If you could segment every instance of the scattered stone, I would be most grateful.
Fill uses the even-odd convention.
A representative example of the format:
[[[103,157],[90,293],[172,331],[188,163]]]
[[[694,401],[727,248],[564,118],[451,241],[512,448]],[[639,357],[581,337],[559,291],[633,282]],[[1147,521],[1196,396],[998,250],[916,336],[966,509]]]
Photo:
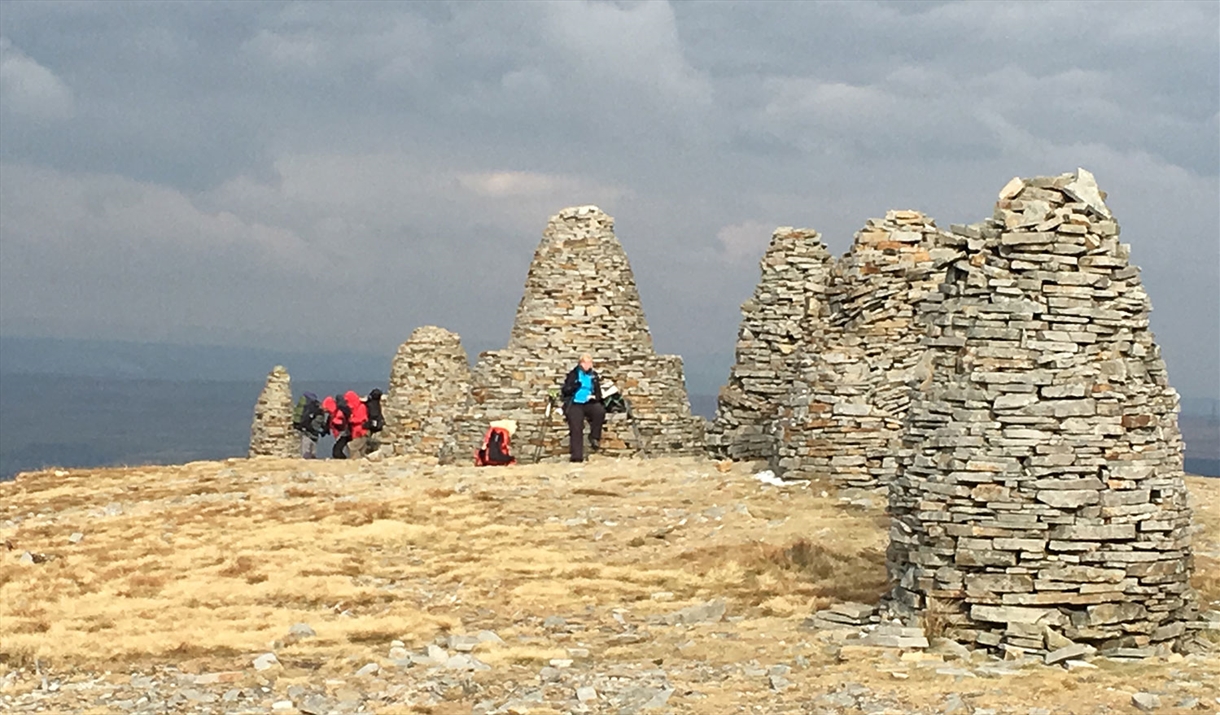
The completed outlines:
[[[297,707],[303,715],[329,715],[333,708],[332,704],[323,696],[316,694],[312,694],[305,697]]]
[[[472,652],[481,642],[477,636],[461,635],[450,635],[448,639],[448,645],[451,650],[466,653]]]
[[[292,625],[289,630],[289,635],[298,639],[305,639],[314,637],[317,635],[313,628],[304,622]]]
[[[777,692],[782,692],[789,688],[794,684],[788,679],[782,675],[769,675],[769,681],[771,689]]]
[[[381,668],[376,662],[369,662],[356,671],[355,676],[360,677],[369,676],[377,674]]]
[[[1083,656],[1090,656],[1096,654],[1096,649],[1086,644],[1074,644],[1054,651],[1046,654],[1044,662],[1048,665],[1052,665],[1070,659],[1078,659]]]
[[[595,688],[591,686],[583,686],[576,688],[575,692],[578,702],[585,703],[596,701],[598,698],[598,694]]]
[[[719,622],[725,616],[727,605],[723,599],[715,599],[704,603],[685,608],[662,617],[661,622],[667,625],[688,625]]]
[[[1161,707],[1161,701],[1159,695],[1145,692],[1138,692],[1132,695],[1132,703],[1135,707],[1144,712],[1151,712]]]
[[[74,532],[69,536],[68,541],[73,544],[80,543],[83,539],[85,535],[81,532]]]
[[[260,672],[268,670],[275,666],[279,665],[279,661],[274,653],[265,653],[253,659],[252,663],[255,670]]]

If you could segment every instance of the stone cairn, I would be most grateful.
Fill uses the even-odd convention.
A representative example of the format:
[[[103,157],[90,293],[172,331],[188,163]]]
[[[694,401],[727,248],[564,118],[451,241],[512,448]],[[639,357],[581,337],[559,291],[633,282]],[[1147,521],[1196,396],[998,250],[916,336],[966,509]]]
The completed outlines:
[[[932,371],[909,409],[904,444],[908,451],[890,488],[891,538],[887,564],[895,585],[889,606],[937,621],[952,639],[1019,653],[1046,653],[1048,660],[1100,650],[1113,655],[1144,656],[1173,645],[1192,616],[1190,517],[1182,470],[1182,443],[1176,422],[1177,399],[1149,327],[1150,302],[1092,174],[1080,169],[1075,174],[1010,182],[1002,191],[992,220],[953,230],[959,257],[949,268],[938,297],[921,304]]]
[[[781,397],[789,391],[809,342],[828,313],[824,297],[833,259],[815,230],[784,227],[776,230],[760,265],[761,277],[753,296],[741,306],[742,318],[736,345],[736,359],[727,385],[720,389],[716,419],[709,427],[707,438],[709,452],[714,456],[742,460],[766,460],[776,455],[773,426]]]
[[[533,259],[507,348],[481,354],[472,375],[470,408],[457,420],[459,459],[478,447],[490,420],[512,418],[519,424],[514,442],[517,458],[529,461],[537,449],[543,457],[567,457],[567,428],[561,413],[545,418],[549,391],[558,389],[582,352],[593,354],[598,372],[616,385],[631,403],[642,444],[638,444],[623,414],[608,415],[601,451],[612,456],[636,453],[643,446],[649,455],[704,454],[703,420],[691,414],[680,357],[656,355],[630,265],[613,231],[613,219],[593,205],[565,209],[550,219]]]
[[[300,435],[292,428],[293,400],[289,374],[283,366],[277,365],[269,374],[255,406],[248,455],[252,457],[262,456],[289,457],[300,456]]]
[[[392,363],[388,393],[384,399],[385,428],[380,436],[380,451],[387,456],[420,456],[449,460],[456,446],[454,436],[454,419],[466,409],[469,396],[471,377],[467,354],[457,334],[435,326],[424,326],[414,330],[409,339],[400,346]]]
[[[889,211],[883,219],[872,219],[856,234],[851,250],[834,264],[825,293],[829,305],[819,330],[810,332],[798,375],[781,401],[773,429],[778,438],[772,456],[776,470],[786,478],[826,478],[843,487],[870,489],[888,484],[897,469],[896,453],[909,401],[908,381],[926,369],[920,330],[914,321],[918,304],[936,290],[943,277],[943,265],[955,253],[945,245],[947,237],[931,219],[918,211]]]

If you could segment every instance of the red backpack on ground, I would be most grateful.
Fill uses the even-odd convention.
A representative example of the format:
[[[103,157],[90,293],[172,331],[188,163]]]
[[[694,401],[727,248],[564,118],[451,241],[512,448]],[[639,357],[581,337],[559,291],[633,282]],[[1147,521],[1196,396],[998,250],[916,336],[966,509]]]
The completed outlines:
[[[516,460],[511,453],[511,432],[503,426],[493,425],[486,432],[481,448],[476,451],[474,457],[476,466],[505,466],[515,464]]]

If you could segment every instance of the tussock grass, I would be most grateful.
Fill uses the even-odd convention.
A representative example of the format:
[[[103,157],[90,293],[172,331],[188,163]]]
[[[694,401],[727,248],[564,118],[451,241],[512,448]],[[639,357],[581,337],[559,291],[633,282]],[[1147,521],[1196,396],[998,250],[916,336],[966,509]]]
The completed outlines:
[[[33,514],[2,535],[20,549],[54,554],[56,559],[30,568],[7,558],[0,565],[0,657],[17,664],[31,657],[83,665],[134,663],[169,657],[227,661],[264,650],[298,620],[311,623],[319,637],[285,646],[299,660],[327,664],[386,648],[392,639],[422,645],[441,634],[488,626],[510,633],[516,620],[628,607],[646,617],[712,597],[728,596],[736,613],[761,617],[792,614],[826,600],[874,600],[883,586],[882,532],[867,518],[847,514],[801,491],[762,490],[742,473],[720,475],[710,463],[643,462],[626,465],[607,461],[570,478],[562,466],[546,465],[500,470],[492,482],[479,470],[434,468],[390,481],[365,464],[313,463],[307,481],[297,472],[304,464],[290,460],[233,461],[176,467],[79,471],[57,478],[47,472],[24,476],[3,488],[8,517]],[[550,647],[514,644],[487,653],[506,662],[530,662],[563,656]],[[708,518],[701,511],[741,503],[763,516]],[[87,535],[78,545],[65,540],[76,529]],[[101,515],[112,502],[123,505],[121,514]],[[765,525],[775,515],[789,516],[781,527]],[[672,593],[672,603],[650,598],[656,592]]]
[[[169,660],[197,670],[241,668],[274,644],[286,669],[350,674],[352,662],[384,659],[392,639],[420,649],[444,634],[494,629],[506,643],[479,646],[478,657],[498,668],[535,667],[567,655],[566,644],[590,643],[600,660],[699,658],[715,663],[792,659],[794,646],[811,637],[798,626],[808,613],[838,600],[875,602],[885,589],[886,520],[880,511],[845,510],[809,490],[761,487],[742,464],[723,474],[713,464],[686,460],[595,462],[574,472],[563,465],[531,465],[487,472],[470,468],[426,468],[394,461],[378,465],[284,460],[238,460],[182,466],[32,474],[0,486],[0,520],[22,517],[21,524],[0,533],[14,548],[0,552],[0,670],[33,663],[115,669]],[[1213,556],[1220,527],[1220,482],[1192,481],[1202,530],[1196,540],[1200,553],[1195,584],[1205,599],[1220,599],[1220,565]],[[655,617],[714,597],[726,599],[735,639],[698,638],[655,626]],[[622,629],[615,615],[653,634],[644,642],[619,644],[608,637]],[[551,614],[568,618],[572,635],[546,634],[541,621]],[[294,642],[285,636],[293,623],[309,622],[318,636]],[[873,675],[838,664],[832,676],[868,682]],[[16,557],[26,550],[55,557],[40,565],[20,565]],[[111,503],[122,504],[121,514],[102,515]],[[77,530],[86,537],[75,545],[66,537]]]

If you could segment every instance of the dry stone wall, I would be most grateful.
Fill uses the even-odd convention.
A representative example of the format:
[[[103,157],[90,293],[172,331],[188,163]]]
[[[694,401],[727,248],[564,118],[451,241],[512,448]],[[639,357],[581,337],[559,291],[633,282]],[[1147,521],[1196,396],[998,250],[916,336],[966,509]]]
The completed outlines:
[[[776,230],[760,265],[761,276],[753,296],[741,306],[742,319],[736,345],[736,359],[727,385],[720,389],[716,418],[707,431],[708,449],[715,456],[743,460],[770,459],[777,453],[773,426],[781,398],[789,391],[809,343],[825,319],[828,311],[825,296],[833,259],[815,230],[784,227]]]
[[[801,357],[799,374],[782,397],[773,429],[777,437],[773,458],[777,470],[786,478],[827,478],[845,487],[873,488],[887,484],[897,469],[896,452],[909,401],[909,382],[927,371],[915,316],[919,303],[935,292],[943,277],[943,265],[955,254],[946,244],[947,235],[931,219],[918,211],[889,211],[883,219],[871,219],[855,236],[852,248],[833,268],[825,294],[829,304],[822,326],[811,333]]]
[[[300,435],[292,427],[293,400],[289,373],[284,367],[276,365],[270,373],[255,406],[248,453],[250,457],[264,456],[287,457],[300,456]]]
[[[961,255],[948,270],[938,298],[920,303],[931,370],[923,389],[915,391],[903,439],[908,452],[890,489],[892,606],[900,611],[934,613],[950,637],[984,646],[1031,653],[1099,650],[1120,655],[1147,655],[1176,642],[1192,614],[1190,516],[1182,473],[1182,443],[1176,422],[1177,399],[1148,325],[1150,303],[1115,222],[1091,174],[1081,169],[1073,175],[1012,181],[1003,190],[991,221],[955,229],[953,241]]]
[[[466,410],[470,392],[471,376],[467,354],[457,334],[436,326],[423,326],[415,330],[399,348],[392,363],[388,393],[384,399],[385,428],[379,437],[381,452],[387,456],[415,456],[449,460],[456,449],[454,419]]]
[[[650,454],[699,454],[705,451],[702,419],[691,414],[680,357],[656,355],[630,265],[613,229],[613,219],[593,205],[565,209],[550,219],[534,257],[507,348],[481,354],[471,377],[471,405],[457,421],[458,457],[474,452],[490,420],[513,418],[517,421],[516,454],[528,461],[536,453],[545,458],[567,457],[567,431],[561,413],[546,419],[548,392],[557,389],[583,352],[593,354],[598,372],[618,386],[632,403],[640,438],[638,442],[623,415],[609,415],[601,448],[609,455],[634,453],[643,445]]]

